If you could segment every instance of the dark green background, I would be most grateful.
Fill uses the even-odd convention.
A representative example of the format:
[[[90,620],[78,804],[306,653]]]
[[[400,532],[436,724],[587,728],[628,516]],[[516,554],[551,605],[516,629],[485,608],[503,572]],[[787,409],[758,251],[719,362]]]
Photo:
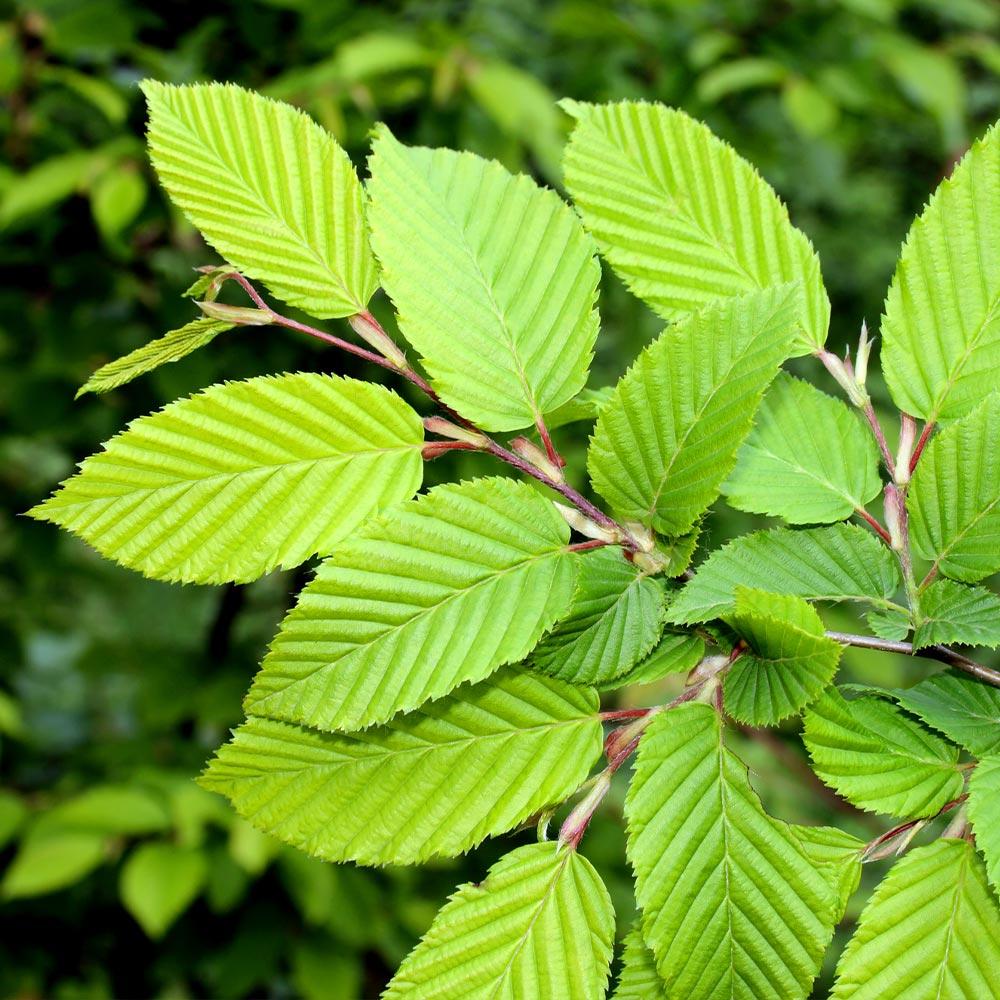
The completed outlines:
[[[311,862],[256,835],[189,780],[240,717],[240,698],[285,607],[309,571],[275,575],[247,587],[209,588],[160,585],[119,569],[55,529],[18,517],[129,419],[213,381],[281,370],[316,369],[382,376],[277,329],[234,330],[200,353],[103,398],[72,399],[93,368],[194,317],[193,307],[179,296],[196,265],[216,260],[166,201],[145,163],[139,80],[233,80],[302,105],[334,132],[363,168],[367,130],[383,118],[404,141],[469,148],[556,185],[566,121],[552,102],[562,95],[591,100],[644,97],[679,105],[705,120],[759,166],[819,249],[834,308],[830,346],[840,351],[865,317],[875,326],[901,238],[930,191],[972,140],[1000,113],[1000,6],[988,0],[848,0],[822,2],[599,0],[357,3],[302,0],[217,3],[50,0],[0,6],[0,486],[5,499],[0,524],[0,873],[38,824],[99,847],[73,869],[71,852],[34,867],[36,886],[0,898],[0,995],[24,997],[373,997],[456,883],[476,878],[515,841],[506,837],[463,858],[414,870],[366,871]],[[206,859],[206,880],[195,899],[159,940],[150,940],[119,900],[119,874],[131,851],[150,842],[167,842]],[[811,782],[794,731],[752,735],[739,745],[770,808],[785,818],[838,823],[867,838],[889,825],[863,819]],[[658,330],[658,322],[609,275],[602,302],[604,326],[591,384],[609,384]],[[582,848],[605,874],[625,926],[632,906],[614,797]],[[891,685],[921,677],[925,664],[850,653],[847,672]],[[721,513],[708,535],[711,545],[753,523],[750,518]],[[53,807],[109,785],[119,808],[85,799],[73,815]],[[586,432],[579,424],[561,438],[579,468]],[[430,470],[431,479],[489,468],[440,464]]]

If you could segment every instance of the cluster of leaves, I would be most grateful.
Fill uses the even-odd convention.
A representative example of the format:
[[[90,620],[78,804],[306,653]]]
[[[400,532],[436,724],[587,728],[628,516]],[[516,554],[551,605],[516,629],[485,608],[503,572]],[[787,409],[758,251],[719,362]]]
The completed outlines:
[[[552,93],[593,99],[645,94],[685,107],[752,156],[820,248],[835,315],[874,315],[907,220],[950,158],[997,113],[996,9],[976,0],[934,9],[921,1],[797,7],[776,18],[770,3],[723,0],[706,5],[563,0],[542,10],[522,0],[483,0],[459,10],[407,1],[369,6],[225,1],[214,8],[123,0],[19,0],[0,22],[0,200],[9,199],[0,259],[7,280],[0,295],[0,387],[6,422],[0,434],[5,510],[0,511],[0,633],[11,652],[0,685],[1,770],[14,832],[0,863],[6,866],[60,802],[102,781],[145,789],[150,768],[191,775],[238,714],[238,692],[303,573],[272,574],[248,586],[182,588],[131,577],[77,543],[18,516],[68,472],[73,462],[132,416],[212,382],[270,371],[328,368],[310,343],[248,330],[98,399],[72,400],[73,390],[95,366],[185,322],[188,307],[160,289],[183,287],[187,269],[206,260],[198,239],[156,189],[139,142],[139,78],[240,80],[307,107],[354,154],[361,153],[372,121],[384,117],[404,141],[466,147],[558,182],[558,158],[568,119],[553,110]],[[285,893],[271,867],[252,871],[248,893],[224,915],[198,902],[163,939],[149,943],[115,902],[120,854],[114,834],[100,866],[52,895],[11,898],[1,909],[0,991],[115,996],[184,988],[235,996],[267,988],[288,991],[287,970],[304,937],[348,968],[365,965],[365,986],[337,988],[340,995],[374,996],[450,884],[480,877],[497,847],[419,871],[345,870],[336,877],[329,907],[353,916],[322,927]],[[657,329],[653,316],[609,281],[601,289],[602,336],[591,368],[593,384],[606,384]],[[733,734],[733,744],[754,769],[770,810],[829,822],[829,800],[803,797],[799,774],[768,759],[765,742]],[[587,830],[587,851],[611,889],[621,927],[632,909],[613,815],[604,813]],[[905,658],[855,651],[845,657],[842,676],[899,685],[913,673]],[[457,452],[425,469],[425,484],[488,470],[472,452]],[[746,526],[747,518],[721,507],[706,526],[701,544],[713,546]],[[586,437],[568,434],[561,442],[573,476],[581,473]],[[854,629],[852,603],[823,611],[832,627]],[[863,837],[873,821],[841,813],[838,819]],[[794,723],[775,732],[790,751],[797,748]],[[370,377],[372,370],[346,358],[342,371]],[[837,942],[845,936],[861,905],[858,893]],[[667,695],[681,679],[671,675],[656,684]],[[296,971],[295,990],[316,994]],[[73,947],[49,948],[53,932]],[[128,835],[137,844],[164,834]]]
[[[221,328],[275,324],[308,333],[381,365],[420,389],[440,411],[424,420],[395,392],[356,379],[300,372],[220,384],[133,422],[31,514],[70,529],[111,559],[160,580],[208,583],[246,580],[326,556],[280,629],[244,702],[248,716],[201,777],[256,828],[324,860],[377,865],[450,857],[538,817],[540,843],[516,849],[451,899],[390,982],[386,996],[600,996],[607,985],[616,922],[608,891],[578,847],[617,770],[637,754],[624,811],[638,909],[616,997],[807,996],[866,860],[904,851],[931,819],[955,811],[942,837],[899,861],[872,898],[838,967],[835,997],[938,994],[987,995],[998,950],[996,787],[1000,675],[941,644],[1000,645],[1000,599],[978,583],[1000,569],[993,546],[1000,471],[987,445],[997,418],[999,269],[990,251],[1000,210],[1000,132],[990,129],[935,193],[906,240],[881,323],[886,381],[902,413],[899,451],[890,452],[866,387],[870,345],[864,332],[853,364],[824,349],[831,311],[814,249],[758,173],[698,121],[656,103],[564,104],[576,122],[563,163],[577,214],[552,192],[473,154],[402,145],[384,125],[375,134],[364,188],[337,141],[298,110],[228,85],[174,87],[146,81],[151,156],[165,188],[223,258],[190,288],[205,317],[95,372],[83,391],[106,391],[206,344]],[[904,821],[867,845],[838,829],[784,823],[767,814],[725,737],[730,720],[764,728],[799,714],[815,774],[856,807]],[[634,294],[670,323],[611,391],[584,393],[597,333],[598,250]],[[941,674],[905,691],[848,691],[832,685],[844,644],[902,643],[975,675]],[[690,569],[708,510],[721,494],[734,508],[781,517],[789,526],[742,536]],[[535,482],[488,476],[420,490],[424,463],[456,449],[499,458]],[[594,419],[586,467],[606,513],[568,484],[548,423]],[[671,704],[601,713],[599,693],[688,670],[688,688]],[[815,602],[865,603],[874,637],[827,634]],[[779,371],[788,359],[815,356],[847,393],[847,404]],[[250,282],[319,319],[345,317],[366,347],[277,313]],[[367,310],[381,284],[427,379]],[[226,281],[241,284],[253,306],[219,303]],[[546,833],[553,814],[577,797],[555,840]],[[883,493],[885,527],[865,507]],[[533,431],[501,444],[493,434]]]

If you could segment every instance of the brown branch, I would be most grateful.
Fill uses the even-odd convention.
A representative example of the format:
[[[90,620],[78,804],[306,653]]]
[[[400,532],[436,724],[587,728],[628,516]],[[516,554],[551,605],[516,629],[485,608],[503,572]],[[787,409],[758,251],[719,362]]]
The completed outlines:
[[[852,634],[827,630],[826,636],[843,645],[889,652],[938,661],[966,672],[978,679],[1000,688],[1000,671],[979,663],[944,645],[936,645],[915,649],[912,643],[907,641],[886,640],[875,637]]]

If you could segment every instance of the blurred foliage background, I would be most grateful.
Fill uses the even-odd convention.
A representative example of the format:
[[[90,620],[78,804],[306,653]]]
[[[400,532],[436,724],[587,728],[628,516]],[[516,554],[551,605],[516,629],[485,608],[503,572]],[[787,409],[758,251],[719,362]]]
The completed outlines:
[[[338,0],[169,0],[29,0],[0,4],[0,393],[0,775],[0,995],[16,997],[374,997],[454,885],[480,876],[511,839],[423,869],[370,871],[320,864],[256,834],[190,779],[240,716],[240,699],[277,622],[309,571],[273,575],[250,586],[213,589],[156,584],[119,569],[54,529],[17,517],[132,417],[212,382],[278,370],[329,369],[379,377],[279,330],[254,328],[227,334],[205,350],[104,398],[72,399],[93,368],[192,318],[192,306],[179,297],[195,266],[216,260],[160,192],[144,158],[139,80],[232,80],[301,105],[332,131],[362,165],[369,127],[383,118],[405,142],[468,148],[557,185],[566,124],[555,99],[650,98],[679,106],[706,121],[760,167],[819,249],[834,308],[831,342],[837,349],[856,337],[862,316],[875,323],[901,239],[932,188],[976,136],[1000,114],[1000,6],[990,0],[549,0],[402,0],[370,4]],[[794,732],[744,733],[740,748],[769,807],[784,818],[838,823],[867,838],[881,829],[811,782]],[[602,301],[604,329],[591,384],[610,384],[658,329],[658,322],[608,274]],[[633,907],[614,802],[583,844],[608,881],[625,927]],[[928,665],[852,652],[844,659],[849,675],[890,685],[913,681]],[[751,526],[751,519],[727,513],[714,519],[710,545]],[[578,472],[586,435],[578,426],[569,448]],[[480,471],[441,464],[430,477]]]

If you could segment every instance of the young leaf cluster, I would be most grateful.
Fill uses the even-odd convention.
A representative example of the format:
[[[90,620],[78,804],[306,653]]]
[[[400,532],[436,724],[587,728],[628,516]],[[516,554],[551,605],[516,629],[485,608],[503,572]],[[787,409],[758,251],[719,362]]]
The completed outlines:
[[[189,289],[204,316],[96,372],[81,391],[105,392],[204,346],[222,331],[259,326],[303,333],[376,363],[424,396],[422,413],[385,386],[334,375],[287,373],[219,384],[135,421],[30,514],[68,528],[106,556],[156,579],[194,583],[243,582],[320,559],[274,639],[244,701],[247,716],[201,777],[256,828],[326,861],[382,866],[454,857],[491,838],[537,822],[539,842],[513,848],[476,883],[460,887],[391,981],[387,998],[599,998],[607,992],[616,916],[597,870],[578,852],[591,817],[634,754],[624,816],[639,917],[626,937],[617,999],[808,997],[865,862],[904,852],[918,833],[941,834],[898,861],[868,903],[838,966],[834,997],[993,996],[1000,938],[1000,674],[951,646],[1000,646],[1000,599],[982,582],[1000,569],[1000,397],[992,391],[1000,370],[1000,137],[994,128],[968,152],[913,226],[886,300],[884,374],[900,413],[899,449],[892,453],[866,386],[871,346],[866,330],[846,362],[825,349],[831,313],[815,251],[758,172],[703,125],[676,110],[641,102],[564,106],[575,121],[564,163],[572,203],[471,153],[405,146],[383,125],[375,131],[365,184],[335,139],[299,111],[232,86],[147,84],[150,153],[165,189],[220,256]],[[726,734],[735,726],[766,728],[802,717],[804,750],[817,777],[856,808],[899,821],[867,845],[838,829],[783,822],[767,814]],[[585,388],[599,328],[599,257],[668,324],[614,387]],[[851,644],[926,655],[951,667],[904,690],[835,686],[843,649]],[[514,472],[421,489],[425,464],[456,449],[483,452]],[[781,519],[695,559],[720,496],[735,509]],[[682,672],[688,682],[673,702],[602,711],[602,696]],[[553,432],[591,422],[586,485],[571,483]],[[874,635],[830,632],[821,614],[834,601],[860,606]],[[843,400],[781,370],[786,361],[807,355],[834,378]],[[347,320],[346,338],[279,313],[254,285],[312,317]],[[367,309],[380,286],[417,364]],[[241,287],[250,305],[221,305],[216,295],[226,281]],[[881,495],[885,523],[867,507]]]

